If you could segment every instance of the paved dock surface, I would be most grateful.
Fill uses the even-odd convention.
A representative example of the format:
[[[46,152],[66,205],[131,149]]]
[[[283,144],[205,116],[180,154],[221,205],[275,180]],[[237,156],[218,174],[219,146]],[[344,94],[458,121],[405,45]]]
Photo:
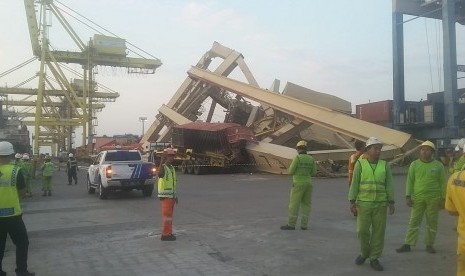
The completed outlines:
[[[79,170],[79,185],[68,186],[63,169],[54,176],[54,188],[52,197],[40,197],[40,180],[33,181],[34,196],[23,201],[24,220],[28,229],[30,241],[29,268],[40,276],[71,275],[253,275],[389,275],[397,276],[409,275],[455,275],[456,245],[455,219],[444,211],[440,212],[439,229],[436,245],[437,254],[427,254],[424,245],[424,224],[417,246],[409,253],[397,254],[394,249],[402,245],[410,211],[405,205],[405,175],[394,176],[396,192],[396,213],[388,218],[384,252],[380,261],[385,268],[385,272],[374,272],[368,265],[357,266],[353,263],[359,252],[359,246],[356,233],[356,221],[349,211],[347,200],[347,186],[345,178],[314,178],[313,204],[309,230],[283,231],[278,228],[286,223],[290,183],[290,177],[265,174],[178,175],[179,204],[175,207],[174,226],[177,242],[160,242],[160,204],[156,197],[143,197],[140,191],[115,193],[106,200],[101,200],[95,195],[87,194],[85,183],[85,170]],[[14,246],[9,241],[3,265],[9,276],[14,274],[15,265]]]

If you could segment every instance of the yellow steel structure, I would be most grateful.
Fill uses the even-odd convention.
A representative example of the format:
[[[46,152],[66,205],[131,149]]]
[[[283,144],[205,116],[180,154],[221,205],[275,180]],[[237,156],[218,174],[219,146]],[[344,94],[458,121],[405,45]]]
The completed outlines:
[[[299,100],[291,97],[269,92],[263,89],[207,71],[201,69],[193,66],[187,73],[192,78],[237,94],[244,97],[267,105],[276,110],[284,112],[302,120],[312,123],[342,134],[364,141],[371,136],[379,137],[385,144],[394,146],[400,148],[410,149],[417,142],[412,139],[410,134],[385,127],[357,119],[333,110]]]
[[[158,58],[138,58],[128,57],[126,53],[126,43],[124,39],[97,34],[86,45],[79,37],[65,18],[53,0],[24,0],[25,7],[31,43],[33,54],[40,59],[40,70],[38,74],[38,87],[35,91],[4,89],[1,93],[11,94],[20,93],[27,95],[34,92],[36,96],[35,109],[35,120],[26,124],[34,123],[34,153],[38,153],[40,146],[50,142],[50,135],[42,135],[46,133],[55,133],[57,137],[63,137],[63,132],[71,138],[72,127],[82,126],[83,130],[83,142],[92,143],[93,135],[93,122],[95,110],[103,107],[93,102],[97,99],[113,99],[120,96],[116,93],[102,93],[96,92],[93,68],[99,65],[118,67],[125,67],[133,73],[148,73],[153,74],[162,63]],[[50,48],[48,33],[49,15],[53,15],[63,27],[79,49],[78,51],[57,51]],[[61,68],[60,63],[71,63],[80,64],[83,69],[82,89],[77,89],[71,84]],[[53,88],[46,74],[46,68],[50,71],[58,83],[59,89]],[[51,97],[57,97],[59,101],[52,100]],[[52,89],[45,90],[46,84]],[[56,139],[51,142],[59,143]],[[22,106],[27,106],[26,101]],[[46,128],[46,132],[41,130]]]
[[[241,54],[214,41],[213,47],[200,60],[197,65],[187,72],[189,77],[182,84],[168,103],[159,108],[155,120],[142,139],[147,149],[150,142],[168,142],[170,138],[170,130],[171,126],[198,120],[208,110],[206,121],[210,123],[216,103],[220,105],[226,113],[224,121],[238,123],[251,128],[259,142],[246,145],[246,150],[258,170],[286,175],[291,159],[297,154],[294,148],[297,141],[305,139],[315,145],[311,153],[318,162],[321,171],[328,175],[334,174],[329,169],[334,161],[346,163],[350,155],[354,151],[353,144],[356,139],[364,141],[370,136],[376,136],[382,139],[385,144],[381,157],[390,159],[399,155],[411,153],[419,144],[409,134],[353,118],[347,114],[351,112],[350,103],[330,95],[314,91],[289,83],[281,95],[279,91],[279,81],[275,80],[270,89],[261,89],[246,66]],[[226,77],[238,66],[246,77],[248,83]],[[213,57],[219,57],[225,60],[216,68],[208,68]],[[209,110],[204,109],[204,100],[209,97],[213,100]]]

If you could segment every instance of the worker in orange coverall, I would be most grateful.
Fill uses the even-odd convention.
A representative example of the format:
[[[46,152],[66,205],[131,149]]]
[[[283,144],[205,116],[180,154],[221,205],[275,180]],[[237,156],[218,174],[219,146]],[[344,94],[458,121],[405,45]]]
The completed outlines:
[[[349,186],[351,185],[353,174],[354,167],[357,160],[360,159],[366,158],[365,154],[364,153],[365,148],[365,144],[363,141],[357,140],[354,145],[355,145],[355,147],[356,151],[350,156],[348,164],[348,180]]]
[[[161,241],[176,241],[176,236],[172,232],[172,225],[174,206],[177,202],[176,188],[177,180],[175,169],[172,165],[174,159],[175,151],[171,148],[166,148],[164,158],[161,163],[158,174],[158,196],[161,202],[162,218],[162,230]]]

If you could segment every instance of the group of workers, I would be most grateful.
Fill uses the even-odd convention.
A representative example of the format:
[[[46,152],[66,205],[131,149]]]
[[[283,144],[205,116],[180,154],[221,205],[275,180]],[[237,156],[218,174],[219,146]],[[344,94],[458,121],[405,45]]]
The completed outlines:
[[[15,271],[17,276],[34,276],[36,273],[28,271],[27,261],[28,255],[28,247],[29,243],[27,231],[24,223],[22,219],[22,212],[20,202],[20,197],[32,197],[31,178],[36,175],[29,154],[14,153],[13,145],[10,142],[0,141],[0,276],[6,276],[6,272],[2,268],[2,264],[6,243],[7,233],[11,238],[16,247],[16,265],[17,267]],[[54,168],[49,155],[45,155],[43,163],[40,168],[42,176],[42,184],[43,196],[51,196],[52,192],[52,179]],[[67,163],[68,185],[72,185],[72,179],[77,185],[77,162],[72,153],[70,153]],[[11,159],[14,154],[14,160]]]
[[[434,243],[437,232],[439,210],[445,207],[451,215],[458,216],[457,276],[465,276],[465,200],[465,175],[463,165],[460,166],[461,159],[465,160],[465,151],[452,167],[460,169],[452,173],[446,186],[446,171],[444,164],[434,159],[435,145],[428,140],[420,145],[420,157],[410,164],[406,184],[406,204],[412,209],[403,246],[395,250],[399,253],[410,252],[412,246],[416,245],[422,218],[426,217],[427,232],[425,241],[427,253],[435,253]],[[371,266],[375,271],[385,270],[379,261],[384,245],[387,213],[392,215],[395,211],[394,192],[391,169],[388,163],[379,157],[384,143],[376,137],[370,137],[365,144],[356,142],[356,151],[349,160],[349,172],[350,186],[348,196],[350,210],[357,218],[357,231],[360,244],[360,253],[355,260],[355,265],[363,265],[368,258]],[[1,268],[7,232],[17,247],[17,265],[16,274],[31,276],[36,274],[27,270],[28,239],[19,202],[19,196],[28,192],[26,181],[28,158],[22,155],[22,164],[12,163],[9,159],[14,152],[13,147],[10,142],[0,142],[0,276],[7,275]],[[289,168],[289,173],[292,177],[292,185],[288,210],[288,220],[286,225],[281,226],[281,230],[295,230],[300,210],[301,219],[300,228],[307,231],[311,207],[312,187],[312,177],[316,174],[317,168],[314,158],[307,153],[307,141],[299,141],[296,146],[298,154],[294,157]],[[158,171],[158,197],[161,202],[162,228],[161,241],[175,241],[177,237],[173,234],[172,227],[174,207],[178,202],[176,191],[177,181],[176,172],[172,164],[175,154],[173,148],[167,148]],[[77,164],[70,153],[67,167],[70,186],[75,173],[69,173]],[[47,157],[42,170],[46,172],[49,161]],[[451,167],[453,163],[449,162],[446,166]],[[47,194],[52,193],[47,189]],[[76,184],[78,178],[74,178]]]
[[[419,158],[410,164],[406,182],[406,205],[412,208],[403,245],[395,251],[399,253],[410,252],[412,246],[416,245],[422,220],[426,216],[426,234],[425,243],[427,252],[432,254],[436,253],[434,246],[438,225],[438,217],[440,209],[446,208],[451,215],[459,216],[457,229],[458,235],[457,260],[457,276],[465,276],[465,172],[465,148],[463,154],[450,159],[444,164],[433,157],[437,147],[430,141],[426,141],[420,145]],[[360,253],[355,260],[355,265],[363,265],[368,259],[374,271],[384,271],[383,267],[379,262],[384,246],[387,212],[391,215],[395,212],[394,192],[391,169],[388,163],[379,157],[384,143],[376,137],[371,137],[364,143],[360,141],[355,142],[356,152],[350,157],[348,166],[349,190],[348,197],[350,210],[357,219],[357,232],[360,244]],[[288,210],[288,223],[280,228],[284,230],[295,230],[300,208],[301,220],[301,229],[305,231],[308,227],[308,220],[311,207],[312,177],[316,172],[316,165],[314,160],[307,152],[307,145],[304,140],[297,143],[297,156],[292,160],[289,171],[293,179]],[[452,174],[447,182],[447,171]]]

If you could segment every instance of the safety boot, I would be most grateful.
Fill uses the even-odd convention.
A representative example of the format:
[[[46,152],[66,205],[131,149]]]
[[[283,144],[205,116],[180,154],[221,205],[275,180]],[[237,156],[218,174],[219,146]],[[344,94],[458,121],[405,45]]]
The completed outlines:
[[[295,227],[294,227],[287,225],[283,225],[285,226],[281,226],[280,229],[283,230],[295,230]]]
[[[176,235],[175,237],[172,233],[171,235],[163,236],[162,234],[161,239],[163,241],[175,241],[176,239]]]
[[[377,259],[373,260],[370,260],[370,266],[376,271],[383,271],[384,269],[382,265],[381,265]]]
[[[42,195],[43,196],[47,196],[47,192],[45,190]]]
[[[433,246],[426,246],[426,251],[431,254],[437,253],[436,252],[436,251]]]
[[[48,191],[48,196],[51,196],[52,195],[51,191]]]
[[[357,265],[363,265],[365,262],[367,258],[362,256],[363,255],[360,255],[356,258],[355,263]]]
[[[7,275],[5,271],[1,270],[0,271],[0,276],[6,276]]]
[[[410,245],[406,244],[402,245],[400,248],[396,249],[396,252],[401,253],[406,252],[410,252],[411,250],[411,249]]]

